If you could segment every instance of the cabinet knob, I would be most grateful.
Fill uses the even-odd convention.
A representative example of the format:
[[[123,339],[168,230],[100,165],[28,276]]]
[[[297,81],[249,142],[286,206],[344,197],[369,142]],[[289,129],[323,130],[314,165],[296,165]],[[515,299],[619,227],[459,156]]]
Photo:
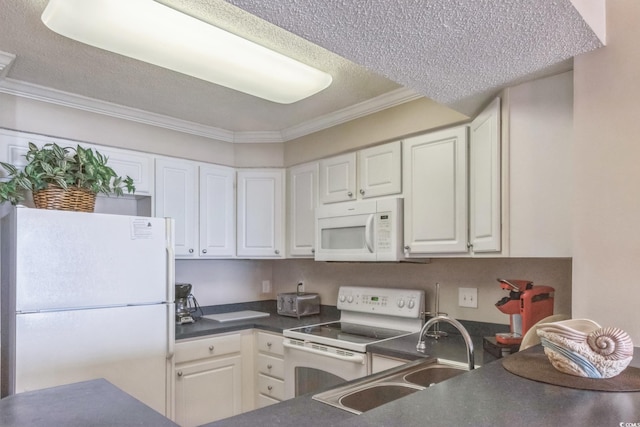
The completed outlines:
[[[214,351],[214,346],[212,345],[209,346],[209,350],[210,352]]]
[[[275,251],[274,251],[277,256],[280,252],[280,251],[276,249]]]
[[[178,377],[182,377],[183,374],[182,371],[178,371],[177,374]]]
[[[408,251],[410,250],[410,246],[409,245],[405,245],[404,248],[407,252]]]
[[[208,253],[207,252],[207,249],[203,249],[202,252],[204,254]]]
[[[349,192],[347,193],[348,197],[352,197],[353,195],[353,193],[351,192]]]
[[[267,342],[267,347],[270,349],[272,345],[272,343],[271,342]]]
[[[271,370],[272,369],[272,365],[270,364],[268,364],[267,367],[268,370]]]
[[[311,253],[314,254],[315,254],[315,249],[311,249]]]
[[[360,189],[359,191],[361,195],[364,195],[365,194],[365,190],[364,189]]]
[[[270,391],[272,391],[273,387],[273,386],[270,385],[266,388]]]
[[[467,244],[467,248],[470,249],[473,247],[473,244],[469,242]]]
[[[194,249],[189,249],[188,251],[189,253],[193,253],[194,251]]]

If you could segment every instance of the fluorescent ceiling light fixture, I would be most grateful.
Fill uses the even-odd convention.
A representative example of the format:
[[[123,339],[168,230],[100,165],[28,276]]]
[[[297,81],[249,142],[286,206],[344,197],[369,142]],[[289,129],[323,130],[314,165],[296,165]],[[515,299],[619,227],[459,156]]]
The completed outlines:
[[[43,23],[55,32],[77,41],[169,69],[278,103],[289,104],[310,96],[328,87],[333,79],[330,75],[300,62],[151,0],[50,0],[42,16]]]

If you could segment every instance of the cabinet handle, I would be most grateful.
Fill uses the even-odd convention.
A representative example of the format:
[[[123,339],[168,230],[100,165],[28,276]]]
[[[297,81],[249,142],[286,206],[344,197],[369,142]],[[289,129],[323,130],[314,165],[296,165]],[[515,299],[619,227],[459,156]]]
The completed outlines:
[[[192,253],[194,252],[194,249],[188,249],[190,250],[187,252]]]
[[[270,391],[272,391],[273,387],[273,386],[270,385],[266,388]]]
[[[267,367],[268,370],[271,370],[272,369],[272,365],[270,364],[268,364]]]
[[[353,193],[351,192],[349,192],[347,193],[348,197],[352,197],[353,195]]]
[[[270,349],[272,345],[272,343],[271,342],[267,342],[267,347]]]
[[[315,249],[311,249],[311,253],[314,254],[315,254]]]
[[[410,251],[410,247],[409,245],[405,245],[404,248],[406,251]]]
[[[209,351],[212,352],[214,351],[214,346],[212,345],[209,346]]]
[[[178,377],[182,377],[183,374],[182,371],[178,371],[177,374]]]
[[[276,249],[275,251],[274,251],[277,256],[280,252],[280,251]]]
[[[365,194],[365,190],[364,189],[360,189],[359,191],[361,195],[364,195]]]
[[[467,248],[470,249],[473,247],[473,244],[469,242],[467,244]]]
[[[204,254],[208,253],[207,252],[207,249],[203,249],[202,252]]]

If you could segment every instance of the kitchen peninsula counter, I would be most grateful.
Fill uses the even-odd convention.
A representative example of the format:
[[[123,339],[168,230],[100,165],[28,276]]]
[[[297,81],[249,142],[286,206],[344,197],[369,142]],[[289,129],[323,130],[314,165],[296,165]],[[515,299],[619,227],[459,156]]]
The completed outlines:
[[[617,426],[640,426],[640,392],[602,392],[579,390],[537,382],[516,376],[503,368],[500,359],[482,367],[384,405],[360,415],[355,415],[312,400],[309,394],[285,402],[205,425],[207,427],[246,427],[278,425],[282,427],[317,426],[353,427],[430,426],[516,427],[521,426],[592,426],[596,427]],[[639,367],[640,348],[635,348],[636,356],[632,364]],[[529,352],[541,352],[542,348],[537,346],[524,351]]]

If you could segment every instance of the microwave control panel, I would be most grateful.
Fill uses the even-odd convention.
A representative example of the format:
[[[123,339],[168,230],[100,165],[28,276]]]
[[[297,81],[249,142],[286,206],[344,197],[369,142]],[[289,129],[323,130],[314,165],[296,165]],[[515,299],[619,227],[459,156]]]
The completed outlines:
[[[392,250],[392,226],[393,228],[392,219],[392,214],[388,213],[380,213],[376,215],[376,235],[377,239],[375,244],[377,252],[388,252]]]

